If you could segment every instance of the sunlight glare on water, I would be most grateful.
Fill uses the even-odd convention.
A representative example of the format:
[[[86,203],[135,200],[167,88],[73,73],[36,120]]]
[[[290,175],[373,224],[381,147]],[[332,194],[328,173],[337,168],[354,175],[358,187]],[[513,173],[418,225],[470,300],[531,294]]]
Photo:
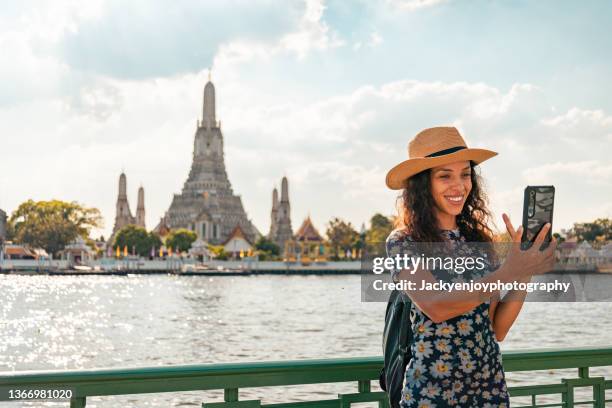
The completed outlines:
[[[360,277],[356,275],[304,276],[265,275],[242,277],[142,276],[26,276],[2,275],[0,282],[0,371],[126,367],[372,356],[381,356],[381,334],[384,322],[385,303],[361,303],[360,298]],[[612,345],[612,316],[609,303],[526,303],[520,316],[501,347],[505,350]],[[87,407],[136,407],[201,406],[202,402],[222,401],[222,392],[216,391],[87,398]],[[326,384],[241,390],[240,399],[262,398],[265,403],[336,397],[339,392],[356,392],[356,384]],[[575,376],[575,371],[508,373],[508,385],[558,382],[562,375]],[[2,402],[5,407],[66,406],[66,402]],[[591,369],[591,375],[612,375],[607,369]]]

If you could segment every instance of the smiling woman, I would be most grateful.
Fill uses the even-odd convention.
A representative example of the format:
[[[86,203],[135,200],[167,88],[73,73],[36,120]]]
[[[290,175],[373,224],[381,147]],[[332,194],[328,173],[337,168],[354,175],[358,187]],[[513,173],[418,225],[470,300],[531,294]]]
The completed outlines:
[[[404,291],[410,298],[410,325],[414,334],[409,347],[412,358],[405,368],[401,395],[392,395],[394,391],[389,389],[392,407],[509,407],[509,399],[498,341],[502,340],[519,313],[523,301],[499,305],[499,292],[467,290],[460,294],[441,293],[432,295],[417,291]],[[468,148],[455,127],[438,127],[421,131],[409,144],[409,159],[392,168],[387,175],[387,186],[393,189],[403,189],[401,204],[398,208],[397,227],[389,236],[386,243],[388,257],[411,251],[409,242],[492,242],[493,234],[488,225],[490,214],[486,206],[486,196],[480,187],[481,181],[474,168],[477,164],[498,154],[489,150]],[[421,268],[416,271],[394,271],[394,281],[415,283],[420,289],[426,284],[434,285],[438,278],[437,271]],[[507,266],[499,268],[488,277],[478,276],[483,283],[488,279],[510,280],[508,272],[511,268]],[[512,238],[519,237],[507,220],[508,230]],[[457,247],[455,256],[462,256],[462,247]]]

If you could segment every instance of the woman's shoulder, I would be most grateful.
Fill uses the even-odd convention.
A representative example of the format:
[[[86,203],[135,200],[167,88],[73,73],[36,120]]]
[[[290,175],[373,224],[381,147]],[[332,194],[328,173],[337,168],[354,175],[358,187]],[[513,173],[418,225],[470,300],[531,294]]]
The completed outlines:
[[[386,239],[386,243],[391,243],[405,241],[413,241],[413,240],[410,234],[407,230],[406,228],[399,228],[392,230],[389,234]]]
[[[407,249],[407,243],[414,242],[413,238],[405,228],[393,229],[386,239],[385,246],[388,254],[392,254],[396,253],[405,252]]]

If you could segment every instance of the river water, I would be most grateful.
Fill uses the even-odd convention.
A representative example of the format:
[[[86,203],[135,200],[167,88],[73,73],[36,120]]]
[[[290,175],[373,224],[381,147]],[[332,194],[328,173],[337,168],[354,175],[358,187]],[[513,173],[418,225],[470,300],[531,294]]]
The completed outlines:
[[[0,275],[0,371],[54,369],[100,368],[348,357],[381,356],[381,336],[386,303],[361,303],[359,275],[301,276],[262,275],[238,277],[167,276],[28,276]],[[501,346],[503,350],[592,346],[612,346],[612,303],[526,303],[517,321]],[[222,393],[216,391],[87,398],[87,407],[200,407],[202,402],[222,401]],[[240,399],[262,399],[264,403],[333,398],[339,393],[356,391],[356,385],[351,383],[241,390]],[[507,374],[508,386],[558,382],[562,376],[576,377],[575,370]],[[66,402],[3,402],[1,407],[66,406]],[[593,368],[591,374],[612,378],[611,368]]]

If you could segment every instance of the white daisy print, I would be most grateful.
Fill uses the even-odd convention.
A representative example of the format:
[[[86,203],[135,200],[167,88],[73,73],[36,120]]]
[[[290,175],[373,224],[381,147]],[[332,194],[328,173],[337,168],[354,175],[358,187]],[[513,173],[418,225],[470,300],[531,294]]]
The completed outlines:
[[[475,365],[473,360],[463,360],[461,363],[460,367],[463,372],[467,373],[471,373],[475,369]]]
[[[438,385],[431,382],[428,382],[427,386],[421,390],[421,395],[428,398],[435,398],[435,397],[440,395],[441,391],[441,389]]]
[[[427,321],[417,324],[415,331],[416,334],[424,337],[428,337],[434,334],[432,324],[434,323],[430,320],[427,320]]]
[[[467,318],[463,318],[457,322],[457,329],[458,333],[462,336],[466,336],[470,334],[473,330],[472,325],[472,320]]]
[[[435,348],[439,351],[443,353],[446,353],[450,351],[449,343],[448,340],[444,339],[440,339],[435,341]]]
[[[430,341],[420,340],[415,343],[415,357],[420,359],[424,357],[426,358],[432,355],[433,353],[432,344]]]
[[[430,370],[434,378],[445,378],[450,376],[450,370],[451,368],[449,363],[440,359],[431,363]]]
[[[454,334],[455,334],[455,330],[453,326],[454,325],[450,325],[446,322],[443,322],[439,324],[435,332],[436,335],[444,337],[449,338]]]
[[[409,386],[412,387],[419,386],[426,381],[424,374],[427,370],[425,366],[423,366],[421,362],[416,362],[413,366],[408,368],[406,372],[406,380]]]
[[[423,399],[418,402],[417,408],[436,408],[436,404],[432,403],[431,401],[427,399]]]

